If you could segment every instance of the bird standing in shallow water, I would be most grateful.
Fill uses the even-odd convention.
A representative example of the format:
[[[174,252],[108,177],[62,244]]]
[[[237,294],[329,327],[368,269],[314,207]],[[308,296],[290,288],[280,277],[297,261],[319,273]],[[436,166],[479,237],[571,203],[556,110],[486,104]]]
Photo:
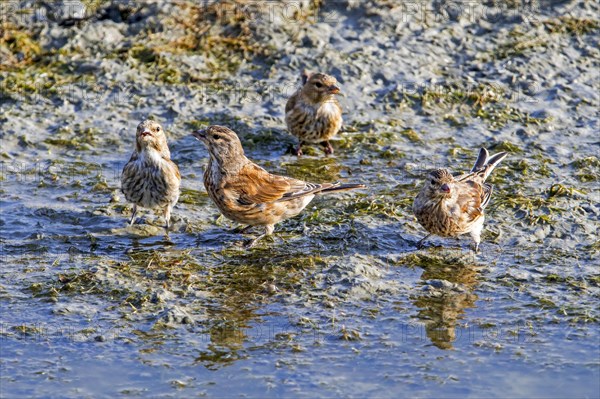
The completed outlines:
[[[265,231],[245,246],[250,247],[264,236],[272,234],[275,224],[299,214],[312,200],[316,195],[366,187],[360,184],[325,183],[321,184],[309,183],[293,178],[271,174],[248,159],[245,155],[240,141],[236,133],[228,128],[216,125],[193,133],[194,137],[203,142],[209,151],[210,159],[204,174],[204,184],[208,194],[223,215],[234,221],[248,226],[245,230],[253,226],[261,226]]]
[[[493,186],[484,182],[493,170],[508,154],[504,152],[498,153],[490,157],[488,151],[482,148],[470,173],[454,178],[447,169],[436,169],[429,174],[429,179],[425,184],[413,203],[413,211],[419,222],[430,234],[419,241],[417,246],[421,247],[424,241],[432,234],[444,237],[457,237],[468,232],[474,240],[474,251],[478,251],[484,220],[484,210],[491,198]]]
[[[299,138],[299,144],[294,153],[298,156],[302,155],[302,146],[306,143],[320,143],[324,148],[326,154],[333,154],[334,150],[329,141],[340,129],[342,125],[342,110],[335,96],[341,92],[337,81],[334,77],[321,73],[311,74],[305,71],[302,75],[303,86],[290,97],[286,104],[285,113],[286,124],[290,133]]]
[[[162,209],[168,232],[172,208],[177,203],[180,193],[179,189],[181,178],[177,165],[170,158],[170,153],[163,128],[156,122],[149,120],[145,120],[137,126],[135,148],[131,157],[123,169],[121,179],[121,190],[128,201],[134,204],[130,225],[134,222],[138,207],[153,209]]]

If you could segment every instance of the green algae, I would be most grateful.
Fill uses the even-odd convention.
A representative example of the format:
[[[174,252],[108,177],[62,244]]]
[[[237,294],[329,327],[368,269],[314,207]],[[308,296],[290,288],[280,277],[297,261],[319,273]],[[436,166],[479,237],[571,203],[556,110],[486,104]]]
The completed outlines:
[[[529,35],[521,31],[520,28],[515,28],[509,35],[511,39],[507,42],[499,44],[494,51],[489,54],[496,59],[501,59],[526,56],[530,51],[537,51],[549,45],[549,39],[543,38],[537,36]],[[555,19],[549,19],[533,24],[536,25],[541,25],[551,34],[560,34],[574,36],[580,36],[596,32],[600,26],[597,20],[582,18],[578,18],[570,16],[562,16]]]
[[[370,215],[376,217],[382,217],[394,219],[402,218],[407,210],[412,206],[413,199],[407,196],[402,198],[397,194],[391,192],[390,194],[373,196],[362,194],[355,195],[353,201],[346,206],[345,212],[356,216],[365,215]]]
[[[551,33],[556,34],[564,34],[576,36],[580,36],[596,32],[600,29],[600,23],[596,20],[584,18],[580,18],[569,16],[562,16],[555,19],[550,19],[542,21],[543,26]]]
[[[406,138],[410,141],[414,143],[418,143],[422,142],[422,140],[420,136],[415,130],[409,128],[407,129],[401,130],[399,133],[401,136]]]
[[[7,22],[0,21],[0,47],[7,48],[9,52],[12,56],[5,60],[0,65],[0,70],[12,69],[16,67],[22,67],[34,63],[42,52],[40,45],[32,33]],[[17,54],[21,56],[21,60],[17,59]]]
[[[565,200],[578,199],[582,198],[586,195],[585,191],[578,188],[566,186],[562,184],[553,184],[536,195],[526,195],[519,189],[499,195],[495,203],[494,207],[502,208],[507,207],[511,208],[522,215],[531,225],[544,224],[554,224],[560,221],[564,213],[568,211],[571,207]]]
[[[77,95],[81,95],[83,99],[97,99],[99,86],[95,85],[97,75],[73,73],[73,68],[64,62],[57,60],[57,54],[44,54],[40,59],[25,66],[18,65],[8,69],[5,73],[0,76],[0,85],[2,89],[2,96],[0,96],[0,103],[8,100],[19,101],[24,99],[35,102],[44,99],[63,101],[67,99],[73,102],[78,101]]]
[[[514,94],[504,86],[490,83],[481,83],[476,85],[463,81],[450,81],[434,86],[426,86],[417,90],[409,90],[391,91],[383,98],[384,102],[391,106],[399,108],[410,107],[423,114],[435,114],[442,113],[442,118],[453,126],[466,126],[469,119],[482,119],[492,128],[499,128],[511,123],[519,123],[525,126],[530,125],[542,125],[550,122],[552,118],[537,118],[513,106]]]
[[[547,40],[538,38],[525,38],[515,33],[511,41],[498,45],[496,49],[491,54],[494,59],[503,59],[521,56],[525,56],[530,52],[547,46],[548,44]]]
[[[201,52],[207,56],[208,70],[220,75],[226,72],[235,72],[245,61],[253,62],[255,58],[267,56],[271,53],[271,47],[260,42],[250,27],[251,21],[246,13],[238,12],[222,12],[229,7],[235,11],[239,11],[238,5],[229,0],[218,4],[210,4],[206,6],[184,3],[178,4],[185,18],[176,17],[172,20],[174,25],[183,29],[183,35],[169,41],[167,48],[187,52]],[[221,26],[227,28],[222,31],[215,33],[215,26]]]
[[[397,140],[397,133],[392,131],[377,131],[371,127],[368,131],[362,130],[355,132],[357,133],[351,132],[340,135],[340,138],[337,142],[340,149],[353,151],[354,152],[360,152],[361,150],[366,152],[375,151],[381,151],[383,145],[384,146],[394,144]]]
[[[135,59],[140,61],[142,63],[150,64],[154,63],[159,59],[159,55],[155,49],[146,46],[141,44],[140,45],[136,45],[129,49],[129,56]]]
[[[51,137],[44,140],[44,143],[56,146],[83,151],[84,150],[91,150],[98,142],[98,138],[102,136],[100,130],[94,127],[66,126],[58,129],[54,137]]]
[[[315,158],[303,157],[293,162],[284,162],[279,165],[283,170],[282,174],[306,181],[317,182],[334,182],[339,180],[341,176],[341,172],[345,169],[335,158]]]
[[[208,194],[204,191],[200,191],[192,189],[186,188],[182,188],[178,203],[184,204],[188,204],[196,206],[200,206],[208,204]]]
[[[591,157],[582,158],[575,160],[569,165],[576,168],[576,176],[579,181],[585,183],[598,181],[600,174],[600,159],[595,156],[589,156]]]

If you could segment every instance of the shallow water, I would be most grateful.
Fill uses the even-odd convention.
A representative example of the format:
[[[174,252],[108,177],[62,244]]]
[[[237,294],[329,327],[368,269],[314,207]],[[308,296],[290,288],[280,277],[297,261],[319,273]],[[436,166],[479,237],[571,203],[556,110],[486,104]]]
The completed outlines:
[[[230,397],[334,396],[355,397],[598,397],[600,393],[598,231],[600,210],[598,118],[598,43],[597,4],[570,2],[535,9],[536,21],[514,18],[474,20],[464,15],[455,20],[433,20],[427,24],[381,2],[347,8],[346,2],[327,5],[317,14],[335,19],[318,22],[299,19],[289,26],[279,21],[256,20],[249,26],[252,46],[272,45],[271,53],[230,47],[171,51],[160,45],[175,40],[180,31],[161,29],[144,43],[139,24],[181,28],[172,18],[174,4],[149,2],[146,9],[122,8],[139,17],[119,22],[97,18],[69,27],[50,20],[31,23],[31,37],[47,52],[1,69],[3,93],[0,103],[2,126],[0,317],[0,392],[4,397],[189,396]],[[364,182],[369,189],[316,199],[300,216],[276,226],[276,234],[250,250],[240,248],[245,237],[230,231],[235,225],[219,216],[200,183],[207,151],[188,134],[206,123],[226,124],[238,132],[249,156],[271,171],[317,182],[338,180]],[[469,168],[481,146],[511,153],[490,179],[495,186],[480,254],[471,253],[467,237],[459,241],[433,238],[424,250],[414,248],[424,233],[411,214],[412,201],[428,168],[442,166],[459,173]],[[119,192],[120,172],[130,153],[137,123],[151,115],[167,128],[172,156],[182,171],[182,196],[173,213],[173,230],[165,237],[160,216],[144,211],[135,226],[126,225],[131,209]],[[317,147],[300,160],[286,153],[295,140],[286,134],[281,110],[302,66],[329,71],[338,77],[344,89],[345,128],[334,143],[336,155],[324,158]],[[112,46],[96,36],[103,31],[128,37]],[[576,21],[559,20],[574,31],[557,29],[553,22],[567,16]],[[231,35],[222,19],[214,37]],[[38,9],[35,2],[21,2],[18,7]]]

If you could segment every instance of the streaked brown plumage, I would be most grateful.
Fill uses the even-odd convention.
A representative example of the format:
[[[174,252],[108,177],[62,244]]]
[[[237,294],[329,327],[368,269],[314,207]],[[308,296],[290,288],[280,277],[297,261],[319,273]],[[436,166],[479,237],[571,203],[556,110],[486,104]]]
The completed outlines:
[[[264,233],[250,242],[249,246],[253,245],[257,240],[273,232],[275,224],[299,214],[311,201],[315,195],[365,187],[360,184],[325,183],[321,184],[309,183],[288,177],[271,174],[248,159],[245,155],[240,141],[236,133],[226,127],[218,126],[211,126],[206,129],[193,132],[194,137],[203,142],[209,151],[210,159],[204,174],[204,184],[208,194],[222,214],[232,220],[245,225],[264,227]]]
[[[475,242],[475,250],[477,252],[484,221],[484,210],[490,200],[493,188],[490,184],[484,183],[493,170],[508,154],[504,152],[498,153],[490,157],[488,151],[482,148],[474,166],[470,173],[454,178],[447,169],[437,169],[431,172],[427,181],[413,203],[413,211],[419,222],[430,234],[419,241],[418,247],[432,234],[444,237],[457,237],[463,234],[469,233]]]
[[[122,171],[121,182],[121,189],[128,201],[134,204],[130,225],[134,222],[138,206],[151,209],[162,209],[167,228],[168,231],[172,208],[177,203],[180,193],[179,189],[181,179],[177,165],[170,158],[170,153],[164,131],[158,123],[150,120],[146,120],[139,124],[137,128],[135,148],[129,160]]]
[[[335,96],[341,92],[337,81],[334,77],[321,73],[311,74],[305,71],[302,75],[303,86],[290,97],[286,104],[285,113],[286,124],[290,133],[299,138],[299,144],[295,152],[297,156],[302,155],[302,144],[307,143],[320,143],[324,148],[326,154],[333,154],[333,148],[329,141],[340,129],[342,125],[342,110]]]

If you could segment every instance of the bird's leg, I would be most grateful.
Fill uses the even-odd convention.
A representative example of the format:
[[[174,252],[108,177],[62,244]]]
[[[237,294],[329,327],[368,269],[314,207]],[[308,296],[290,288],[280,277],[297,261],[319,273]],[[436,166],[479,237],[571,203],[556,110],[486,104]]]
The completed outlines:
[[[302,148],[302,147],[304,143],[303,141],[300,141],[297,148],[294,151],[294,155],[299,156],[303,155]]]
[[[481,226],[482,227],[473,229],[470,234],[474,241],[473,249],[476,254],[478,251],[479,245],[481,241],[481,235],[483,224],[481,224]]]
[[[137,205],[134,204],[131,219],[130,217],[129,225],[132,225],[134,223],[136,214],[137,212]]]
[[[171,208],[172,207],[168,206],[165,209],[164,213],[165,223],[165,230],[168,232],[170,226]]]
[[[251,240],[247,241],[244,245],[244,247],[248,249],[253,247],[259,240],[267,236],[272,234],[274,230],[274,225],[267,225],[266,224],[264,233]]]
[[[428,234],[428,235],[424,237],[420,240],[418,241],[416,245],[418,249],[424,248],[423,247],[424,241],[432,235],[430,234]]]
[[[244,248],[249,249],[253,247],[259,239],[260,240],[263,236],[264,238],[264,234],[262,234],[251,240],[247,240],[243,245]]]
[[[479,237],[472,237],[474,238],[474,242],[472,248],[475,253],[478,253],[479,249],[480,239]]]
[[[325,154],[330,155],[334,153],[334,150],[330,142],[328,141],[323,141],[325,142],[321,142],[321,144],[324,148]]]

